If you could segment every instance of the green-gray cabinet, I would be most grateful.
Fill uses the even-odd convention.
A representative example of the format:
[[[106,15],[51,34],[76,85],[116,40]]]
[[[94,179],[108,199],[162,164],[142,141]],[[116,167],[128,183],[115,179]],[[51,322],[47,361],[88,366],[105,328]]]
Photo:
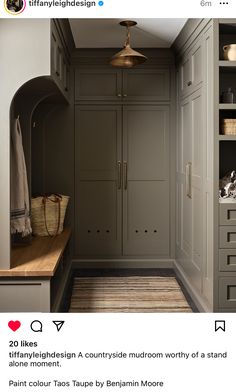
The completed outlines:
[[[170,72],[169,68],[138,69],[124,70],[104,67],[100,68],[76,68],[75,73],[75,100],[78,101],[84,100],[93,101],[102,101],[106,100],[117,101],[170,101]]]
[[[76,106],[75,111],[75,150],[76,156],[75,179],[76,194],[75,197],[75,231],[76,253],[84,255],[88,254],[97,255],[116,255],[120,254],[121,248],[122,192],[120,183],[122,154],[121,148],[122,140],[122,130],[121,106],[110,106],[86,105],[84,106]]]
[[[190,48],[185,54],[180,65],[179,70],[179,78],[180,96],[184,97],[189,95],[197,89],[203,81],[203,41],[200,39],[192,46]]]
[[[127,256],[146,256],[168,258],[170,251],[170,213],[169,132],[169,105],[79,105],[75,107],[76,113],[76,123],[75,127],[76,137],[76,168],[75,172],[76,190],[76,254],[83,256],[104,257]]]
[[[53,19],[51,22],[51,74],[54,80],[67,100],[68,100],[69,96],[69,74],[70,70],[68,58],[68,55],[66,55],[66,50],[65,39],[61,35],[60,30]]]
[[[203,196],[202,192],[203,186],[203,151],[202,147],[203,139],[203,122],[202,118],[203,102],[203,93],[201,88],[187,98],[180,102],[179,111],[179,120],[178,143],[179,149],[178,153],[177,196],[177,216],[178,234],[179,262],[187,273],[192,284],[199,290],[201,290],[201,282],[203,253],[203,234],[204,218],[202,213],[203,207]]]

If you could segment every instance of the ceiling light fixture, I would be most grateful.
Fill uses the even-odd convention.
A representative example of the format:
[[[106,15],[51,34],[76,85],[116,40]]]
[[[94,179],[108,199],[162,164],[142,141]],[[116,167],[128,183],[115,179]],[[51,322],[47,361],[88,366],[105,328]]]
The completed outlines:
[[[110,64],[115,67],[128,68],[141,64],[147,60],[147,57],[136,51],[131,48],[130,43],[130,28],[133,26],[137,25],[137,22],[128,20],[120,22],[120,26],[124,26],[128,29],[127,30],[126,40],[124,44],[124,49],[123,49],[112,57]]]

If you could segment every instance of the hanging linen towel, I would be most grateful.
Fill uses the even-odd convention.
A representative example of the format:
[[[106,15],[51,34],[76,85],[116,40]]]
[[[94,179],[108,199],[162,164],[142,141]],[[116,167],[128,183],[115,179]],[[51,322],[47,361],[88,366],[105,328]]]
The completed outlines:
[[[21,129],[19,117],[13,121],[14,123],[12,128],[11,137],[11,233],[22,233],[22,237],[29,235],[32,231],[31,226],[29,208],[29,196],[26,167],[23,146]]]

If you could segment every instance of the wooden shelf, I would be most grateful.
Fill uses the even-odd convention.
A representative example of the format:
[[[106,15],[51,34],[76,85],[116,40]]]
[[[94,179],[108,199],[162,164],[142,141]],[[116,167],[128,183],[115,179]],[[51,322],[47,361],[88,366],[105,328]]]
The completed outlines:
[[[228,198],[224,198],[226,199],[219,199],[219,204],[236,204],[236,199]]]
[[[219,63],[219,67],[234,68],[236,68],[236,61],[220,60]]]
[[[60,259],[63,253],[71,235],[71,229],[67,228],[59,235],[54,237],[34,237],[30,245],[22,246],[18,246],[12,249],[11,256],[11,269],[7,270],[0,270],[0,277],[50,277],[54,276],[56,270]]]
[[[218,137],[219,141],[236,141],[236,136],[230,135],[219,135]]]
[[[222,110],[236,110],[236,103],[226,104],[228,103],[220,103],[219,105],[219,109]]]

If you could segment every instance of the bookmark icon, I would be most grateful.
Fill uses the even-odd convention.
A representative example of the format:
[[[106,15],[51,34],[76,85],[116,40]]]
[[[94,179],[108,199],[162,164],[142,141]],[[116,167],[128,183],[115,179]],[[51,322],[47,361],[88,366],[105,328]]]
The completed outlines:
[[[226,330],[226,324],[225,320],[216,320],[215,323],[215,332],[219,331],[217,330],[222,330],[224,333]]]
[[[58,332],[60,331],[65,322],[66,321],[52,321],[56,327]]]

